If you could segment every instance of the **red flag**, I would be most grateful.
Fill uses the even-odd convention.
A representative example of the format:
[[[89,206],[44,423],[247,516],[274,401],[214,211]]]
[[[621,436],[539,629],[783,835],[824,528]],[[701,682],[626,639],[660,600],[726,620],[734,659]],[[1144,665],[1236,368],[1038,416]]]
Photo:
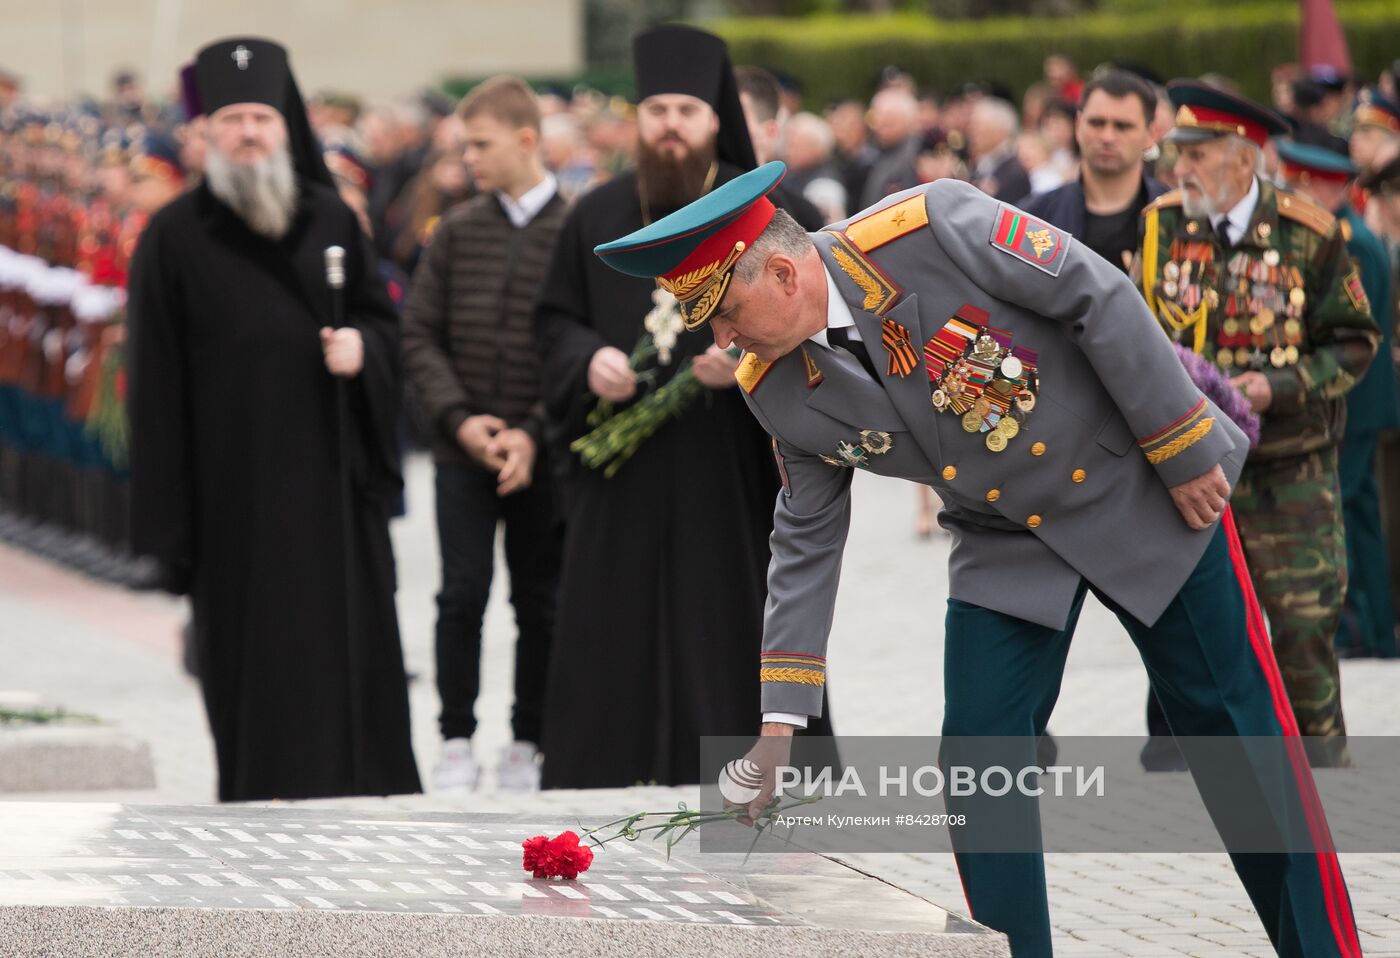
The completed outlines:
[[[1330,66],[1345,76],[1351,76],[1352,67],[1346,40],[1331,0],[1300,0],[1299,60],[1306,71],[1319,66]]]

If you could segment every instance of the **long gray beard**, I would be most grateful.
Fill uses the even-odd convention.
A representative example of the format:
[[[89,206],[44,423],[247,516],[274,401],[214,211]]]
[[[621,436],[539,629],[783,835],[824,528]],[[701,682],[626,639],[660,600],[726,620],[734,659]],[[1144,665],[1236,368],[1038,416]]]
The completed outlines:
[[[1210,198],[1193,196],[1192,194],[1183,194],[1183,213],[1190,219],[1208,219],[1216,213],[1215,205]]]
[[[1227,212],[1229,208],[1224,206],[1228,196],[1228,185],[1223,185],[1214,196],[1199,195],[1183,192],[1183,212],[1189,219],[1205,219],[1210,218],[1220,213]],[[1199,186],[1203,185],[1200,180],[1192,180]]]
[[[281,239],[288,231],[297,207],[298,191],[296,177],[289,150],[284,147],[255,164],[235,164],[214,149],[208,150],[206,179],[212,193],[232,209],[254,233],[276,240]]]

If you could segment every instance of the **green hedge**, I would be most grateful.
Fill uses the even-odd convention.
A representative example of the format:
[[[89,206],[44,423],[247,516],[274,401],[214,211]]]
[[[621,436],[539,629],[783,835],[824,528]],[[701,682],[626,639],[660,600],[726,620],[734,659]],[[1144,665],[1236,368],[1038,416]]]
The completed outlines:
[[[880,68],[893,63],[910,72],[922,85],[945,91],[969,80],[1002,82],[1018,92],[1042,77],[1043,58],[1050,53],[1066,53],[1087,73],[1096,64],[1123,57],[1150,65],[1165,78],[1220,72],[1233,77],[1252,97],[1267,101],[1270,67],[1296,59],[1298,24],[1297,6],[1251,4],[1224,8],[1162,3],[1157,9],[1140,13],[1101,13],[1065,18],[1012,18],[971,21],[940,21],[912,14],[881,16],[819,16],[799,19],[737,18],[709,21],[704,25],[727,38],[735,63],[758,64],[793,75],[803,81],[806,104],[813,109],[835,96],[868,97]],[[1359,0],[1337,3],[1356,71],[1369,82],[1400,53],[1400,4],[1392,0]]]

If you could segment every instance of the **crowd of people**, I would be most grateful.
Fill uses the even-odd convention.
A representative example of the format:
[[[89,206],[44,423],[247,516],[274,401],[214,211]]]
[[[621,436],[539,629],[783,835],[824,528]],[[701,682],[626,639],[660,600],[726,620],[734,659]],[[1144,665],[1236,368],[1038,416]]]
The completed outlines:
[[[700,31],[662,26],[635,38],[636,103],[582,88],[537,90],[506,76],[480,83],[458,104],[437,91],[382,104],[335,92],[302,98],[281,48],[246,39],[205,47],[164,96],[148,96],[134,74],[118,74],[105,102],[47,104],[25,98],[20,77],[0,73],[0,536],[114,581],[191,595],[191,665],[204,683],[225,799],[415,790],[386,524],[399,509],[399,457],[414,445],[431,450],[442,574],[436,642],[443,743],[432,786],[470,791],[483,775],[473,751],[481,625],[501,523],[518,629],[513,738],[496,774],[507,789],[693,781],[699,736],[746,733],[759,709],[758,683],[748,681],[764,627],[772,508],[782,469],[734,385],[744,375],[735,352],[682,332],[686,290],[608,271],[592,248],[657,220],[767,161],[787,164],[774,201],[810,232],[925,183],[955,178],[1065,231],[1134,279],[1170,334],[1226,373],[1263,422],[1263,437],[1236,491],[1235,512],[1301,726],[1336,743],[1314,760],[1346,764],[1337,655],[1396,656],[1395,584],[1399,475],[1392,310],[1400,252],[1400,62],[1370,85],[1326,67],[1278,66],[1256,164],[1213,154],[1180,132],[1215,114],[1209,92],[1188,104],[1140,64],[1107,64],[1084,75],[1059,55],[1021,96],[990,82],[932,92],[893,66],[874,80],[870,98],[806,104],[795,80],[730,62],[723,42]],[[1215,240],[1233,255],[1207,272],[1192,196],[1232,197],[1235,183],[1254,204]],[[1360,343],[1328,339],[1365,305],[1385,343],[1369,366]],[[1149,766],[1179,766],[1160,707],[1151,700]],[[579,450],[629,431],[638,436],[609,471],[588,466]],[[345,249],[348,274],[331,292],[320,258],[328,245]],[[1200,78],[1201,91],[1239,92],[1224,75]],[[916,531],[936,529],[925,488]],[[1260,203],[1272,209],[1272,232],[1257,232]],[[1295,195],[1308,223],[1281,208]]]

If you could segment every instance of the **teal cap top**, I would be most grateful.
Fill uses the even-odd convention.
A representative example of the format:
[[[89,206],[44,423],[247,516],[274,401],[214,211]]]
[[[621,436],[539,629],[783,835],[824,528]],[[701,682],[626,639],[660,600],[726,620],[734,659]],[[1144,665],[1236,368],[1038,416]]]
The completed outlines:
[[[672,271],[709,239],[724,230],[761,198],[766,196],[784,176],[787,167],[780,161],[772,161],[727,182],[682,208],[630,234],[595,247],[594,252],[611,267],[628,275],[650,278],[662,276]]]
[[[741,175],[673,213],[623,237],[595,247],[594,251],[609,266],[627,275],[656,279],[659,286],[676,296],[687,330],[700,329],[715,311],[726,293],[735,264],[773,219],[776,210],[768,196],[786,172],[785,164],[776,160]]]
[[[1357,169],[1349,157],[1340,154],[1333,150],[1318,145],[1298,143],[1288,139],[1281,139],[1276,142],[1280,157],[1289,166],[1337,178],[1350,178],[1356,175]]]

